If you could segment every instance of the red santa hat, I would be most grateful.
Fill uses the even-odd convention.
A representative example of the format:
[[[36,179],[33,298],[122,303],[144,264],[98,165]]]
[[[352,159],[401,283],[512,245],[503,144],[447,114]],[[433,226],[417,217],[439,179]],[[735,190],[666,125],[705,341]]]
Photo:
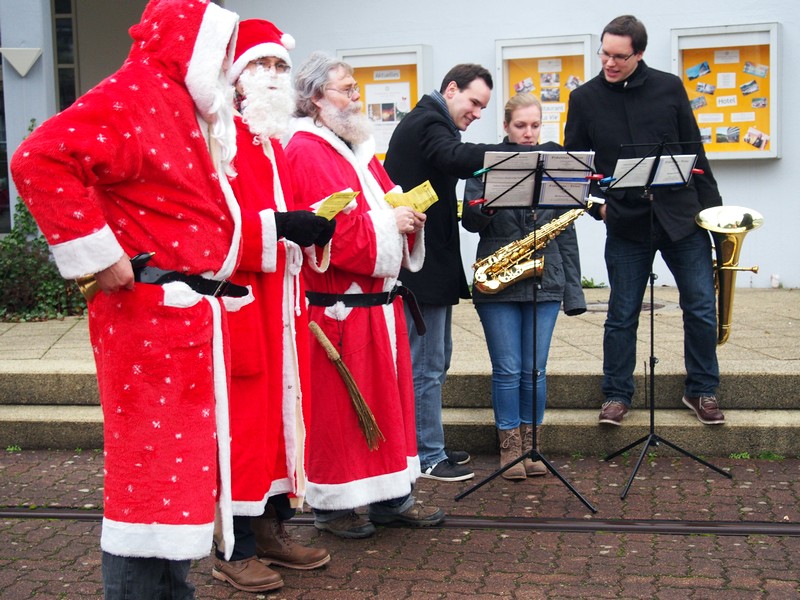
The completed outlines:
[[[281,31],[271,22],[259,18],[240,21],[233,63],[228,72],[228,78],[230,82],[235,83],[249,62],[267,56],[280,58],[291,66],[291,60],[288,51],[294,49],[296,40],[290,35]]]

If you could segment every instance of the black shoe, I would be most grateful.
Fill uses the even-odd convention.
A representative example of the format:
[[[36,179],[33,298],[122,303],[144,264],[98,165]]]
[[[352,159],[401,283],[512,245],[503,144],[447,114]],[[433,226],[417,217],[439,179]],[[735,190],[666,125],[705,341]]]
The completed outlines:
[[[449,461],[455,464],[459,465],[463,465],[469,463],[471,459],[469,452],[457,450],[451,450],[445,447],[444,451]]]
[[[464,481],[474,477],[474,473],[468,468],[464,466],[458,465],[446,459],[427,469],[421,473],[421,477],[442,481],[451,482]]]

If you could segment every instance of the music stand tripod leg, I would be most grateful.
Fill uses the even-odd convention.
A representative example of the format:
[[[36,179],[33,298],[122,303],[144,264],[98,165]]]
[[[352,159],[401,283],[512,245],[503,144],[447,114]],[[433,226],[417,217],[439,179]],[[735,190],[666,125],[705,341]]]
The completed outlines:
[[[454,497],[455,501],[459,501],[523,460],[529,458],[534,461],[541,460],[548,470],[555,476],[588,508],[595,514],[598,510],[579,493],[537,449],[537,412],[539,400],[538,395],[538,378],[541,372],[536,368],[537,358],[536,340],[537,336],[537,291],[539,287],[539,282],[534,280],[533,291],[533,313],[532,318],[533,330],[532,353],[533,359],[532,380],[533,389],[532,418],[532,446],[531,450],[512,461],[463,492]],[[534,207],[533,214],[534,223],[536,219],[536,212]],[[534,236],[534,246],[536,245]]]

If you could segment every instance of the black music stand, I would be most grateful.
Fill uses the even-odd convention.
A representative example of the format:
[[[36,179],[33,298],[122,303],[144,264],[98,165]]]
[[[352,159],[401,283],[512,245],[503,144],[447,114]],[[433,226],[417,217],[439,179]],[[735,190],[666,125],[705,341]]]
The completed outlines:
[[[485,168],[476,172],[475,177],[484,173],[484,206],[497,209],[516,208],[531,208],[535,224],[537,206],[557,207],[573,206],[586,208],[590,178],[597,178],[592,174],[593,152],[572,153],[566,152],[530,152],[518,153],[488,152],[485,157]],[[533,281],[533,363],[532,446],[531,450],[505,465],[454,498],[459,501],[527,458],[540,461],[588,508],[595,514],[598,510],[576,490],[538,449],[536,419],[538,404],[538,380],[536,339],[537,325],[536,305],[539,282]],[[534,248],[536,232],[534,227]]]
[[[621,188],[643,188],[642,198],[649,201],[650,233],[650,255],[654,257],[654,228],[653,187],[687,185],[692,174],[698,172],[694,167],[697,155],[674,155],[669,147],[682,146],[681,142],[671,143],[661,142],[657,144],[638,144],[622,145],[620,149],[646,146],[650,148],[645,157],[633,159],[622,159],[618,161],[614,176],[600,181],[609,184],[606,189]],[[655,377],[654,370],[658,360],[654,354],[654,282],[657,277],[653,270],[651,261],[651,271],[649,275],[650,305],[649,410],[649,434],[606,456],[604,460],[608,461],[643,443],[643,448],[620,498],[625,498],[649,448],[657,446],[662,443],[724,476],[730,479],[732,475],[667,440],[655,433]]]

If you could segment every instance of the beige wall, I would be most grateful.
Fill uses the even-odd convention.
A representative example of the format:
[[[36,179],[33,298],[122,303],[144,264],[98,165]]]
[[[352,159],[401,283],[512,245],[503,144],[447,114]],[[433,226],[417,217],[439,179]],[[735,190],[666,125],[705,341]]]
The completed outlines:
[[[87,91],[108,75],[117,70],[125,59],[130,49],[131,41],[128,31],[129,27],[139,21],[147,0],[76,0],[76,22],[78,58],[78,95]]]

